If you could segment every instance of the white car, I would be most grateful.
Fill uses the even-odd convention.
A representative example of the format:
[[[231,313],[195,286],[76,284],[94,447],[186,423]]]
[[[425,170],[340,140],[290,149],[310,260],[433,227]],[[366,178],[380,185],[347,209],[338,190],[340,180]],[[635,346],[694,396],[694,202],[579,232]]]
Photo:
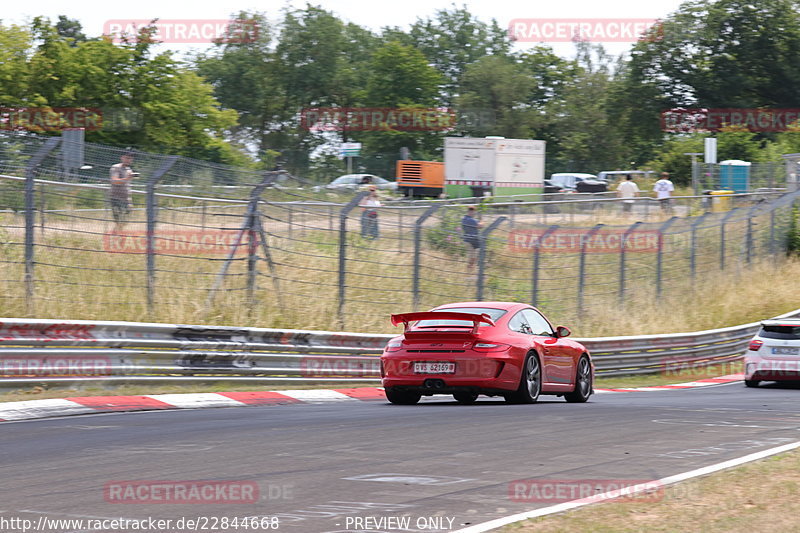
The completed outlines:
[[[745,385],[749,387],[757,387],[761,381],[800,381],[800,318],[788,318],[761,321],[761,329],[750,342],[744,358]]]
[[[552,185],[561,187],[562,188],[570,190],[575,190],[578,183],[587,180],[597,180],[597,176],[593,174],[583,173],[553,173],[549,180]]]
[[[369,174],[348,174],[337,178],[327,185],[316,187],[315,190],[337,190],[344,191],[349,190],[354,191],[359,189],[364,183],[364,178],[369,178],[369,184],[375,185],[380,190],[396,191],[398,186],[396,182],[392,182],[377,176]]]

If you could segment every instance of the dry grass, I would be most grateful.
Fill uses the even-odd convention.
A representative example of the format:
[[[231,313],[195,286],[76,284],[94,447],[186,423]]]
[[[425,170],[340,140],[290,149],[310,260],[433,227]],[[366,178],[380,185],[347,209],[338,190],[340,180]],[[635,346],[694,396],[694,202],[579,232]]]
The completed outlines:
[[[578,531],[587,532],[611,532],[620,533],[701,531],[705,533],[748,533],[766,531],[777,533],[792,533],[797,531],[797,517],[800,511],[800,451],[796,450],[734,469],[665,488],[663,500],[655,503],[641,502],[617,502],[594,505],[554,516],[527,521],[504,528],[504,532],[525,533],[543,532],[554,533]]]
[[[357,236],[358,221],[351,222],[348,240],[347,286],[344,324],[338,321],[338,220],[330,220],[324,211],[316,213],[293,212],[290,224],[285,212],[267,220],[272,255],[280,281],[278,293],[264,261],[258,263],[260,272],[254,303],[247,300],[245,289],[245,260],[234,261],[222,290],[208,306],[208,291],[221,267],[223,256],[157,257],[157,306],[150,313],[145,303],[145,255],[103,252],[103,233],[110,230],[110,223],[81,221],[50,215],[44,233],[37,232],[37,250],[35,307],[27,308],[24,296],[22,252],[20,218],[4,215],[5,238],[0,240],[0,262],[0,316],[102,320],[116,320],[393,333],[388,314],[414,308],[410,292],[412,267],[411,214],[404,221],[381,215],[381,240],[366,241]],[[614,254],[597,254],[587,260],[587,285],[583,313],[576,310],[577,255],[542,254],[538,305],[552,320],[569,325],[577,337],[611,336],[698,330],[752,322],[800,307],[793,280],[800,274],[800,261],[777,258],[744,265],[736,255],[723,273],[718,270],[713,250],[702,247],[697,259],[702,268],[694,282],[688,279],[685,249],[676,248],[664,265],[665,286],[662,298],[656,298],[654,284],[655,254],[628,254],[625,304],[616,297],[619,260]],[[475,271],[468,271],[463,257],[433,249],[423,240],[420,308],[475,298]],[[503,245],[503,234],[490,248],[484,300],[531,301],[531,257],[509,252]],[[241,210],[209,210],[201,221],[200,215],[165,211],[163,228],[186,229],[184,225],[212,227],[239,227]],[[91,249],[97,252],[77,252],[70,248]],[[141,221],[128,227],[142,231]],[[701,237],[713,241],[715,232]]]

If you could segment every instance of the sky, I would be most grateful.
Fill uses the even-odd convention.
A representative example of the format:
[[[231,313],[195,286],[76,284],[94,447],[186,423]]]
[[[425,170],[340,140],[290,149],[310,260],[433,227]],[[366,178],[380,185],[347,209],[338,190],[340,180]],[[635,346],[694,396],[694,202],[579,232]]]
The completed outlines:
[[[437,10],[465,5],[470,12],[482,21],[488,22],[494,18],[502,28],[507,28],[510,22],[517,19],[534,19],[539,29],[543,19],[610,19],[614,21],[633,19],[651,20],[666,17],[680,6],[682,0],[604,0],[558,0],[554,1],[482,0],[454,2],[450,0],[409,0],[382,2],[371,0],[319,0],[310,2],[334,13],[343,20],[376,30],[386,26],[398,26],[405,29],[419,18],[433,17]],[[215,2],[192,0],[137,0],[129,2],[43,0],[16,1],[5,0],[0,18],[4,24],[22,24],[36,16],[46,16],[55,21],[60,14],[80,21],[87,35],[94,36],[102,34],[109,20],[149,20],[155,18],[166,20],[207,19],[226,20],[233,13],[243,10],[264,12],[270,20],[280,20],[282,9],[288,6],[303,7],[307,2],[296,0],[230,0],[226,2]],[[570,56],[574,50],[572,43],[546,41],[561,55]],[[630,48],[631,42],[606,42],[605,47],[613,54],[623,53]],[[198,44],[170,44],[169,48],[181,52],[205,46]],[[523,49],[534,45],[519,43],[517,47]]]

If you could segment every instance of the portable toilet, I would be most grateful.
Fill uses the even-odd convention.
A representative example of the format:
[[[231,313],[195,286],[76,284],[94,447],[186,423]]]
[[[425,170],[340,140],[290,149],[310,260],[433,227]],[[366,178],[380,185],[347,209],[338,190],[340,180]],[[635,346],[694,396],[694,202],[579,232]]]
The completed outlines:
[[[719,163],[720,167],[720,184],[722,189],[732,190],[737,193],[745,193],[749,191],[750,171],[751,163],[739,160],[726,160]]]

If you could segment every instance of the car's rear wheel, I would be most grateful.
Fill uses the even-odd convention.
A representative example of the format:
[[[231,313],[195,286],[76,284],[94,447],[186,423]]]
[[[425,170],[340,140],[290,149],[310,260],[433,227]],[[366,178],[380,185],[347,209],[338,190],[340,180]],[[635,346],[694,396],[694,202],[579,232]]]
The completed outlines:
[[[760,381],[758,380],[744,380],[745,386],[751,388],[757,388],[759,385]]]
[[[467,405],[472,404],[476,401],[479,395],[478,393],[470,392],[458,392],[453,394],[453,396],[458,403]]]
[[[421,393],[419,393],[401,390],[397,390],[393,388],[386,388],[385,391],[386,396],[389,402],[399,405],[413,405],[419,402],[421,398]]]
[[[565,400],[570,403],[583,403],[587,401],[591,395],[592,391],[592,383],[591,366],[588,357],[582,356],[579,361],[576,371],[576,375],[575,386],[573,391],[564,395]]]
[[[520,403],[529,404],[536,403],[541,392],[541,369],[538,357],[535,353],[529,353],[526,358],[523,367],[518,388],[514,393],[507,394],[505,397],[509,403]]]

